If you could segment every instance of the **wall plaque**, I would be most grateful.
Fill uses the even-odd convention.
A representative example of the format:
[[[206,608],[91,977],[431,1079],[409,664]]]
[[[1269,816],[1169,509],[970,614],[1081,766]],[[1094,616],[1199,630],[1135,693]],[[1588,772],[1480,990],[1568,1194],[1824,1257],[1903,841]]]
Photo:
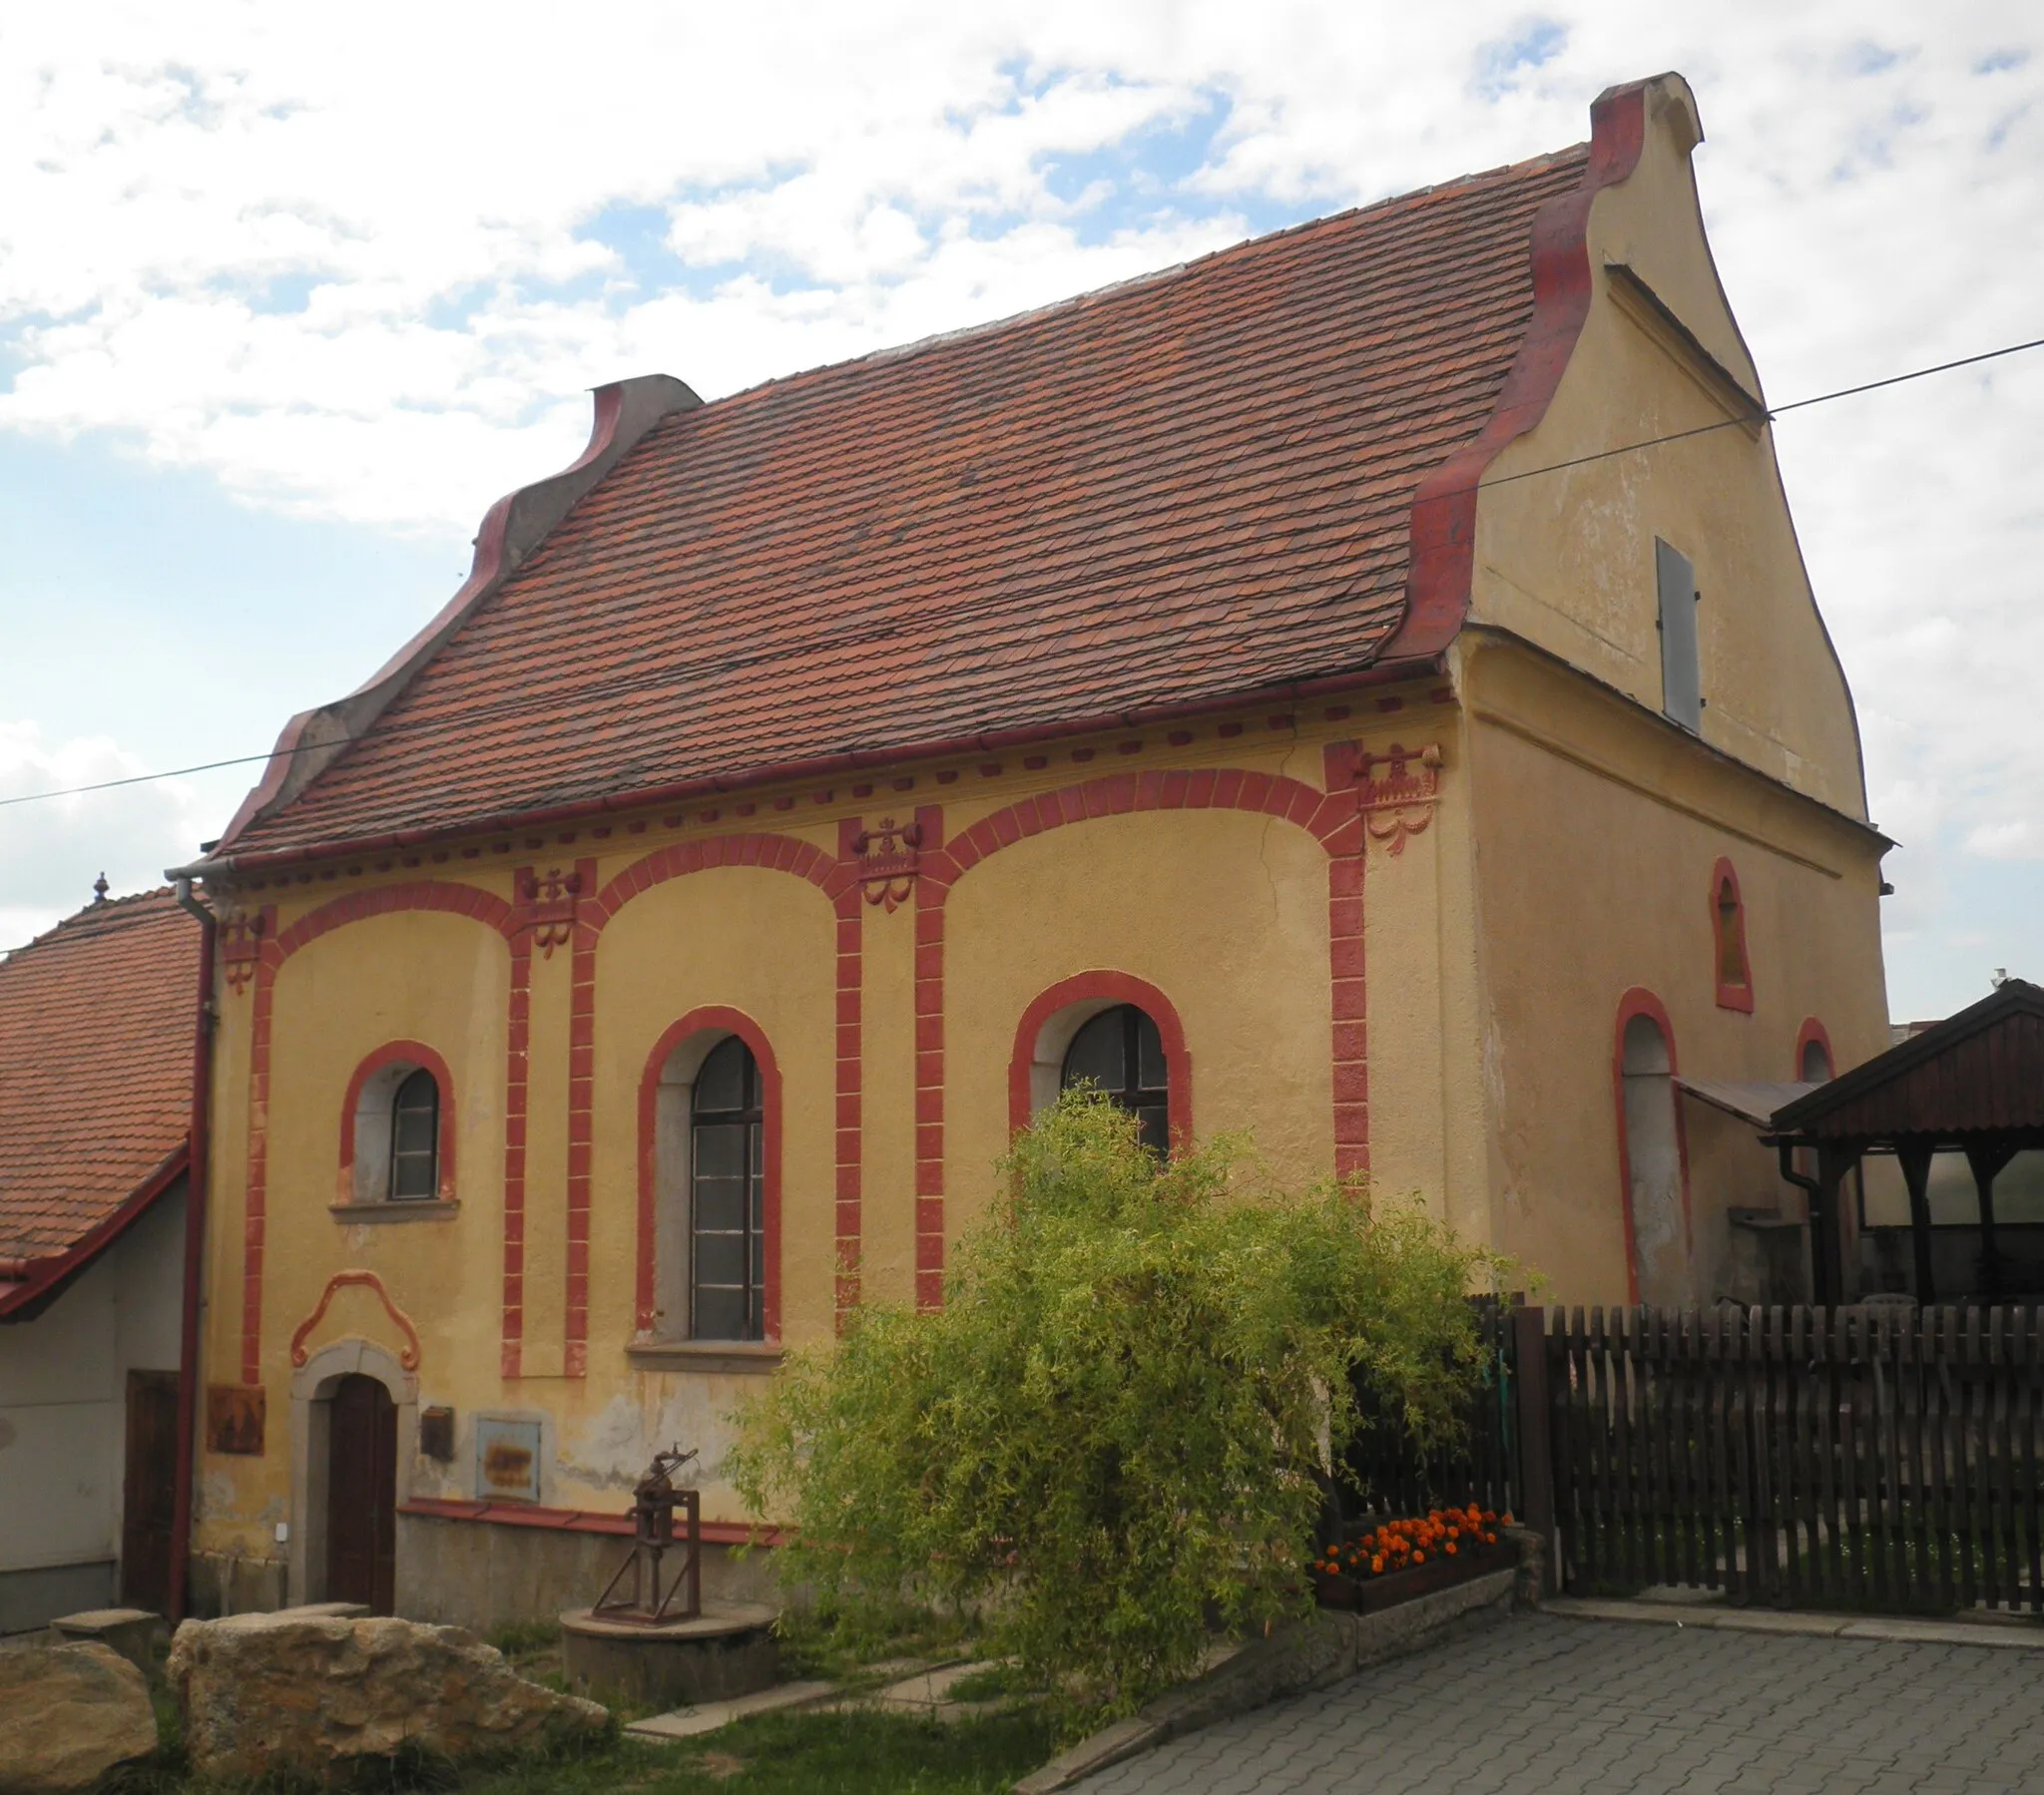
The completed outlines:
[[[477,1418],[475,1426],[477,1446],[476,1497],[483,1501],[519,1501],[537,1503],[540,1499],[540,1461],[541,1429],[540,1422],[486,1416]]]
[[[264,1453],[265,1391],[261,1386],[226,1385],[208,1385],[206,1409],[206,1439],[209,1452],[227,1455],[260,1456]]]

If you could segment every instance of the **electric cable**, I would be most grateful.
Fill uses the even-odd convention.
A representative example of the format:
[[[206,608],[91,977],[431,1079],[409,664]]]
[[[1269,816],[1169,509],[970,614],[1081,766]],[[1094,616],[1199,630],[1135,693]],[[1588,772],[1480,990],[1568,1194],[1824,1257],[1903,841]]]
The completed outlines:
[[[1503,475],[1476,478],[1470,485],[1429,495],[1436,498],[1510,484],[1696,438],[1756,422],[1753,418],[1734,417]],[[176,768],[59,788],[0,797],[0,808],[89,794],[270,761],[278,755],[331,746],[323,741],[289,749],[278,748]],[[1836,400],[1882,390],[1930,376],[2043,348],[2044,336],[1769,407],[1758,422],[1769,425],[1780,416]],[[517,699],[467,708],[454,715],[370,725],[376,739],[451,728],[546,710],[569,693],[533,693]],[[691,667],[686,665],[612,682],[606,690],[611,697],[715,676],[778,658],[777,651],[766,650]],[[1015,600],[1011,597],[960,606],[939,617],[897,621],[834,639],[825,648],[859,648],[911,631],[923,632],[973,621],[978,616],[1011,608]]]

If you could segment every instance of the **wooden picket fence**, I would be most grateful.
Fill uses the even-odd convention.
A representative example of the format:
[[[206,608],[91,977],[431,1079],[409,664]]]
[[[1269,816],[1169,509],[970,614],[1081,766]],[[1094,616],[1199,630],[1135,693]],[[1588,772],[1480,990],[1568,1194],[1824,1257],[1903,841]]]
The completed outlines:
[[[1473,1502],[1502,1514],[1519,1507],[1513,1318],[1519,1312],[1494,1297],[1473,1299],[1478,1337],[1478,1378],[1459,1416],[1459,1438],[1424,1453],[1415,1449],[1364,1379],[1357,1379],[1353,1395],[1366,1424],[1347,1454],[1350,1482],[1338,1498],[1357,1517],[1391,1518],[1424,1514],[1433,1507]]]
[[[2044,1310],[2026,1307],[1554,1310],[1490,1307],[1479,1322],[1493,1362],[1470,1410],[1460,1451],[1401,1462],[1385,1428],[1364,1433],[1351,1463],[1375,1507],[1411,1509],[1471,1498],[1517,1514],[1554,1541],[1563,1584],[1575,1593],[1673,1584],[1725,1589],[1734,1600],[1928,1612],[1983,1605],[2044,1612]]]

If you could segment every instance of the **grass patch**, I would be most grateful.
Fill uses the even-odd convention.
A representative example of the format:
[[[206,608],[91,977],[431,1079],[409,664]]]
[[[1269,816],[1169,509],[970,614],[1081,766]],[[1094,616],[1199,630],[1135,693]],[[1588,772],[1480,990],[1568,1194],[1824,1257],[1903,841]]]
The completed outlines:
[[[940,1664],[969,1654],[967,1625],[962,1618],[902,1604],[877,1625],[864,1615],[852,1622],[834,1611],[788,1608],[776,1624],[782,1680],[819,1679],[857,1685],[870,1665],[884,1661],[917,1660]]]
[[[705,1737],[698,1746],[654,1747],[627,1743],[614,1766],[585,1782],[510,1782],[476,1785],[490,1795],[596,1795],[597,1790],[640,1790],[646,1795],[707,1795],[711,1790],[753,1795],[996,1795],[1048,1759],[1056,1748],[1050,1719],[1037,1713],[1010,1712],[946,1726],[902,1715],[853,1710],[847,1712],[768,1714],[742,1721]],[[638,1758],[628,1769],[626,1752]]]
[[[502,1623],[490,1629],[485,1640],[513,1663],[559,1649],[562,1630],[557,1619],[533,1619]]]
[[[588,1750],[457,1770],[441,1761],[364,1766],[345,1783],[346,1795],[996,1795],[1049,1758],[1055,1748],[1050,1721],[1037,1713],[1011,1712],[947,1726],[905,1716],[865,1711],[762,1715],[673,1746],[618,1738]],[[145,1795],[251,1795],[181,1779],[156,1782]],[[281,1787],[260,1795],[288,1795]]]
[[[1050,1714],[1019,1708],[946,1726],[907,1715],[865,1710],[764,1714],[678,1744],[657,1744],[614,1735],[599,1739],[569,1739],[522,1757],[458,1765],[423,1751],[359,1763],[337,1783],[339,1795],[996,1795],[1047,1760],[1060,1744]],[[228,1787],[193,1775],[172,1729],[166,1726],[166,1748],[145,1763],[125,1767],[110,1779],[105,1795],[335,1795],[335,1790],[294,1777],[269,1777]]]
[[[1012,1660],[987,1664],[956,1679],[946,1690],[946,1699],[964,1702],[1021,1698],[1044,1692]]]

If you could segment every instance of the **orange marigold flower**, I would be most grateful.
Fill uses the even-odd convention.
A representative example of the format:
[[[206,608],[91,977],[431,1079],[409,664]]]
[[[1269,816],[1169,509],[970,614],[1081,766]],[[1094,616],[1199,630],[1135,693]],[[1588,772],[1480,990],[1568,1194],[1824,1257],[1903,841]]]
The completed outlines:
[[[1458,1547],[1451,1542],[1445,1546],[1445,1553],[1450,1556],[1456,1556],[1458,1553]]]
[[[1425,1558],[1424,1551],[1415,1551],[1412,1556],[1415,1563],[1423,1563]]]

